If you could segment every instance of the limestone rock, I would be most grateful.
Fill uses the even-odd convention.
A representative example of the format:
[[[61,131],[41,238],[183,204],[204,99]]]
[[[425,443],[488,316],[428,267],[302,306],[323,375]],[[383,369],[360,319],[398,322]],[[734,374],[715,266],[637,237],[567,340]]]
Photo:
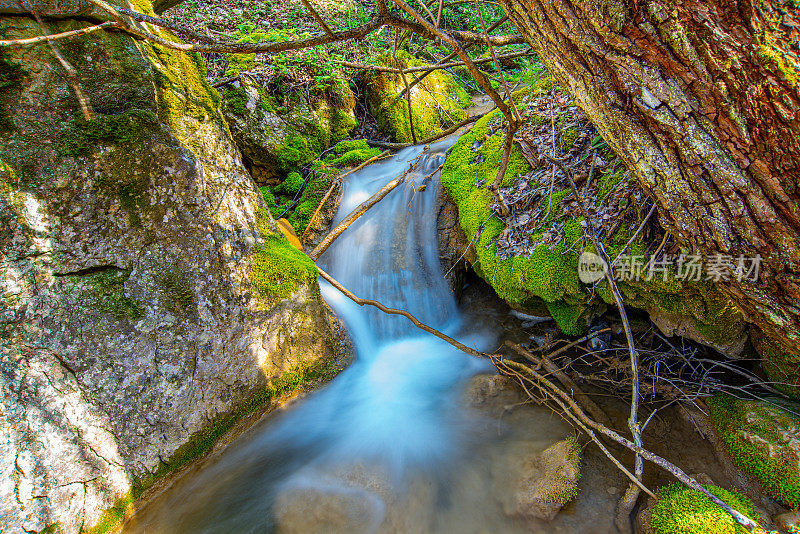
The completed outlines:
[[[562,507],[577,495],[577,484],[580,477],[580,448],[575,438],[568,438],[556,443],[540,453],[534,453],[525,458],[520,465],[519,478],[512,483],[516,489],[512,500],[504,505],[505,514],[525,518],[535,518],[547,521],[552,520]]]
[[[327,359],[334,353],[328,316],[313,278],[291,287],[291,298],[265,299],[251,279],[252,263],[267,234],[281,236],[267,214],[258,221],[262,201],[246,171],[219,109],[219,96],[206,84],[198,58],[136,41],[122,33],[100,32],[59,42],[62,53],[79,71],[81,86],[97,116],[86,121],[61,66],[46,46],[9,50],[0,57],[5,83],[0,84],[0,441],[0,524],[9,531],[40,531],[56,523],[68,534],[96,524],[103,510],[155,472],[168,469],[176,451],[215,420],[263,394],[265,386],[288,369]],[[40,35],[37,25],[27,17],[2,17],[0,27],[6,39]],[[49,21],[53,33],[87,26],[86,21]]]

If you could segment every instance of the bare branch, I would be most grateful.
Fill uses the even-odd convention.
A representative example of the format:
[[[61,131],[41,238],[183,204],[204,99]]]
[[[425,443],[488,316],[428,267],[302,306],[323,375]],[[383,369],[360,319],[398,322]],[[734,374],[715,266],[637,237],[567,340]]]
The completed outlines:
[[[313,250],[309,255],[313,261],[317,261],[321,255],[333,242],[343,232],[354,222],[368,210],[390,193],[394,189],[403,182],[405,177],[409,171],[408,171],[386,184],[386,185],[358,206],[321,241]]]
[[[436,63],[434,67],[446,68],[450,66],[464,65],[463,61],[456,64],[450,65],[446,63],[457,55],[457,54],[454,50],[444,58]],[[426,77],[434,70],[429,71],[426,71],[419,77],[410,84],[409,90],[422,81]],[[492,25],[487,31],[490,33],[504,22],[508,20],[508,16],[504,16],[494,23]],[[403,95],[402,91],[394,100],[393,104],[397,102]],[[465,51],[469,49],[474,44],[468,44],[463,47]],[[474,63],[478,64],[474,59]],[[482,62],[485,60],[477,60]]]
[[[33,45],[43,42],[48,42],[71,37],[84,35],[98,30],[116,27],[118,27],[118,23],[110,21],[100,24],[56,34],[46,34],[41,36],[29,38],[12,40],[0,40],[0,47],[5,47],[10,48]]]
[[[377,301],[368,299],[363,299],[356,296],[322,269],[318,268],[321,277],[327,281],[346,296],[354,302],[362,306],[367,305],[375,307],[388,314],[402,315],[407,318],[417,327],[447,342],[465,353],[478,357],[484,356],[483,354],[463,344],[441,332],[421,322],[415,317],[407,311],[398,309],[390,308]]]
[[[738,523],[751,531],[761,528],[757,523],[729,506],[707,490],[698,482],[678,467],[662,457],[651,452],[623,437],[613,430],[589,418],[570,396],[532,368],[519,363],[506,360],[501,360],[503,364],[519,369],[528,374],[545,388],[552,398],[558,397],[561,406],[587,426],[597,431],[668,472],[681,482],[690,488],[701,492],[732,516]],[[641,487],[640,481],[631,481]],[[642,487],[649,495],[654,496],[647,489]]]
[[[325,22],[315,8],[310,4],[309,0],[301,0],[305,8],[310,12],[313,17],[329,36],[334,36],[333,32],[329,26]]]
[[[422,72],[427,74],[433,71],[466,65],[462,60],[457,62],[441,63],[437,63],[433,65],[413,67],[405,68],[404,72],[409,73]],[[349,68],[391,73],[399,73],[400,69],[375,65],[349,62],[337,59],[336,63]],[[520,51],[496,56],[498,60],[529,56],[533,54],[532,50]],[[473,59],[472,62],[477,65],[492,62],[494,58],[482,58],[478,59]],[[419,82],[422,78],[416,78],[412,83],[411,88]],[[455,57],[455,52],[451,54]],[[398,96],[395,100],[399,100]]]
[[[454,133],[460,129],[482,118],[485,115],[478,115],[466,119],[435,135],[418,142],[417,144],[421,144],[425,145],[443,138]],[[414,143],[393,143],[371,140],[367,140],[367,143],[372,146],[393,150],[399,150],[414,145]]]
[[[94,119],[95,115],[91,103],[82,90],[77,74],[73,66],[62,55],[59,50],[55,45],[52,39],[44,39],[59,62],[64,70],[81,108],[84,118],[88,121]],[[33,16],[43,36],[49,36],[47,29],[39,14],[28,0],[19,0],[23,7],[29,11]]]
[[[539,357],[524,349],[521,345],[514,343],[509,340],[505,344],[530,361],[538,366],[544,367],[546,371],[556,377],[582,407],[586,411],[597,421],[611,427],[611,421],[602,409],[595,403],[560,369],[553,362],[550,357],[544,355]],[[592,337],[611,330],[606,329],[593,332]],[[588,335],[575,343],[579,343],[590,338]],[[567,350],[567,347],[562,347],[559,351]]]

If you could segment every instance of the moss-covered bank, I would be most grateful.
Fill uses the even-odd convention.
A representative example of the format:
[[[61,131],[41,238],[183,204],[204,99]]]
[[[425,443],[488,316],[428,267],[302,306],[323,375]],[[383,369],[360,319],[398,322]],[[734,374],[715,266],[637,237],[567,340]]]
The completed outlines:
[[[494,199],[487,187],[495,178],[501,160],[505,123],[500,111],[494,111],[481,119],[451,148],[442,172],[442,184],[458,207],[460,225],[473,244],[472,266],[512,307],[534,313],[550,313],[565,333],[575,335],[584,333],[593,317],[615,302],[606,281],[593,285],[582,284],[578,277],[578,258],[583,251],[594,251],[593,246],[584,238],[583,219],[577,211],[567,181],[556,182],[551,198],[546,192],[538,202],[542,208],[534,230],[521,236],[519,227],[509,225],[492,213],[491,205]],[[632,278],[618,282],[628,305],[647,311],[676,334],[687,335],[725,351],[742,352],[745,328],[743,316],[711,283],[676,280],[674,268],[665,275],[648,276],[646,268],[638,280]],[[643,258],[649,245],[641,236],[628,244],[647,210],[646,197],[640,194],[620,194],[634,189],[630,176],[622,165],[609,165],[597,171],[592,186],[598,212],[607,203],[614,203],[618,223],[612,233],[603,233],[603,244],[613,259],[628,245],[626,254]],[[550,185],[550,174],[542,162],[534,168],[515,142],[502,186],[530,191]],[[549,79],[543,79],[516,94],[515,99],[530,125],[548,125],[547,104],[540,103],[550,90]],[[510,235],[532,244],[527,252],[517,255],[498,250],[498,239],[508,240]],[[579,133],[573,127],[558,137],[563,152],[570,153]],[[603,153],[606,160],[613,160],[613,154]],[[565,117],[555,117],[556,125]]]

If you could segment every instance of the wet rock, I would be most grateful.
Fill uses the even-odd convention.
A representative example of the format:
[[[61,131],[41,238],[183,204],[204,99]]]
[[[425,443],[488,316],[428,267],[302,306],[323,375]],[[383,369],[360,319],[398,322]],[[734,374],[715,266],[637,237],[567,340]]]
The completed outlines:
[[[260,291],[250,274],[268,236],[281,236],[268,214],[258,217],[262,204],[219,111],[219,97],[204,79],[198,58],[135,41],[121,32],[98,32],[61,43],[62,54],[79,69],[82,89],[94,108],[94,120],[85,120],[59,63],[45,46],[5,51],[0,66],[12,82],[0,86],[3,134],[0,138],[0,401],[0,522],[7,531],[40,531],[55,523],[67,534],[95,525],[103,512],[138,481],[192,458],[175,453],[200,435],[240,408],[266,402],[265,387],[286,371],[326,362],[336,351],[330,315],[319,297],[315,274],[279,288],[292,298]],[[40,35],[37,23],[23,17],[0,18],[7,39]],[[48,21],[53,34],[85,26],[85,21]],[[271,273],[292,274],[273,261]]]
[[[431,532],[433,528],[435,501],[432,482],[423,476],[418,476],[409,481],[393,484],[383,469],[361,464],[340,469],[334,469],[326,472],[310,471],[297,475],[289,481],[276,500],[274,512],[278,532],[282,534],[317,532],[366,532],[382,534]]]
[[[505,513],[511,516],[525,518],[534,518],[547,521],[552,520],[565,504],[576,496],[578,481],[580,477],[580,446],[574,438],[568,438],[554,444],[542,452],[531,454],[521,461],[518,480],[511,482],[515,489],[512,500],[504,505]]]
[[[471,379],[465,391],[465,400],[467,405],[475,407],[484,405],[503,394],[513,387],[510,379],[502,375],[496,374],[480,374]]]
[[[800,531],[800,511],[794,511],[776,515],[773,519],[774,524],[784,532],[795,532]]]
[[[334,482],[321,483],[308,480],[305,484],[294,484],[277,498],[274,510],[277,532],[281,534],[304,534],[312,532],[340,533],[365,532],[375,532],[383,521],[385,514],[385,505],[379,496],[371,491]]]

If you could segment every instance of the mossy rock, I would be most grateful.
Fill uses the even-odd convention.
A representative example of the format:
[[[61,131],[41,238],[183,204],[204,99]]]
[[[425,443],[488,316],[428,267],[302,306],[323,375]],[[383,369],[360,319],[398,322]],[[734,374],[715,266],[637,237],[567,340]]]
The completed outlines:
[[[741,526],[722,508],[714,503],[703,493],[679,484],[673,484],[658,490],[657,495],[658,499],[651,512],[651,524],[655,534],[744,534],[749,531]],[[759,521],[752,504],[747,498],[734,491],[730,491],[713,485],[703,485],[708,491],[733,508],[753,520]]]
[[[354,115],[355,102],[347,84],[342,84],[347,93],[343,97],[338,93],[310,96],[300,92],[292,92],[282,95],[283,106],[262,86],[246,77],[225,89],[223,96],[223,109],[236,143],[243,155],[253,165],[266,169],[271,176],[282,176],[297,171],[318,157],[321,152],[347,135],[357,124]]]
[[[794,509],[800,509],[800,417],[786,411],[773,404],[757,401],[745,400],[727,396],[716,396],[708,400],[711,418],[718,436],[736,465],[745,472],[757,479],[771,496]],[[799,411],[797,404],[793,404],[794,411]]]
[[[545,306],[563,332],[570,335],[584,334],[593,317],[616,304],[607,281],[602,280],[593,286],[582,284],[578,277],[579,256],[583,251],[596,252],[592,246],[583,240],[582,217],[573,218],[562,208],[562,200],[570,196],[571,190],[562,183],[552,193],[552,208],[529,237],[531,243],[539,243],[527,256],[499,257],[495,240],[504,232],[514,232],[492,213],[490,206],[494,200],[486,185],[494,181],[501,160],[505,125],[503,115],[496,110],[478,121],[450,150],[442,172],[441,182],[458,208],[459,220],[467,238],[474,243],[473,267],[511,307],[536,314]],[[673,270],[666,280],[658,277],[618,282],[627,306],[647,311],[667,335],[683,335],[734,356],[740,356],[747,347],[747,325],[742,314],[718,288],[711,283],[677,281]],[[648,245],[640,237],[627,245],[642,220],[642,201],[629,201],[618,215],[622,222],[613,236],[604,235],[603,244],[610,257],[616,257],[626,247],[629,255],[645,254]],[[544,184],[526,178],[532,169],[516,142],[513,147],[502,187],[516,186],[537,187]],[[541,123],[547,117],[539,116],[533,103],[550,90],[549,78],[543,78],[533,85],[515,94],[515,101],[530,122]],[[594,180],[598,205],[622,184],[633,180],[624,167],[608,165]],[[577,131],[567,131],[560,139],[571,145],[577,141]],[[557,222],[561,227],[555,235],[549,227]]]
[[[411,90],[411,103],[414,131],[417,139],[421,140],[434,135],[465,118],[464,109],[472,104],[469,96],[459,84],[456,78],[444,71],[433,71]],[[406,97],[398,100],[397,96],[403,91],[405,84],[399,74],[374,71],[365,76],[364,87],[370,109],[382,130],[398,142],[413,142]],[[404,51],[397,51],[397,64],[390,53],[386,53],[376,58],[375,65],[393,68],[427,66],[427,64]],[[414,72],[405,75],[408,85],[414,80]]]

